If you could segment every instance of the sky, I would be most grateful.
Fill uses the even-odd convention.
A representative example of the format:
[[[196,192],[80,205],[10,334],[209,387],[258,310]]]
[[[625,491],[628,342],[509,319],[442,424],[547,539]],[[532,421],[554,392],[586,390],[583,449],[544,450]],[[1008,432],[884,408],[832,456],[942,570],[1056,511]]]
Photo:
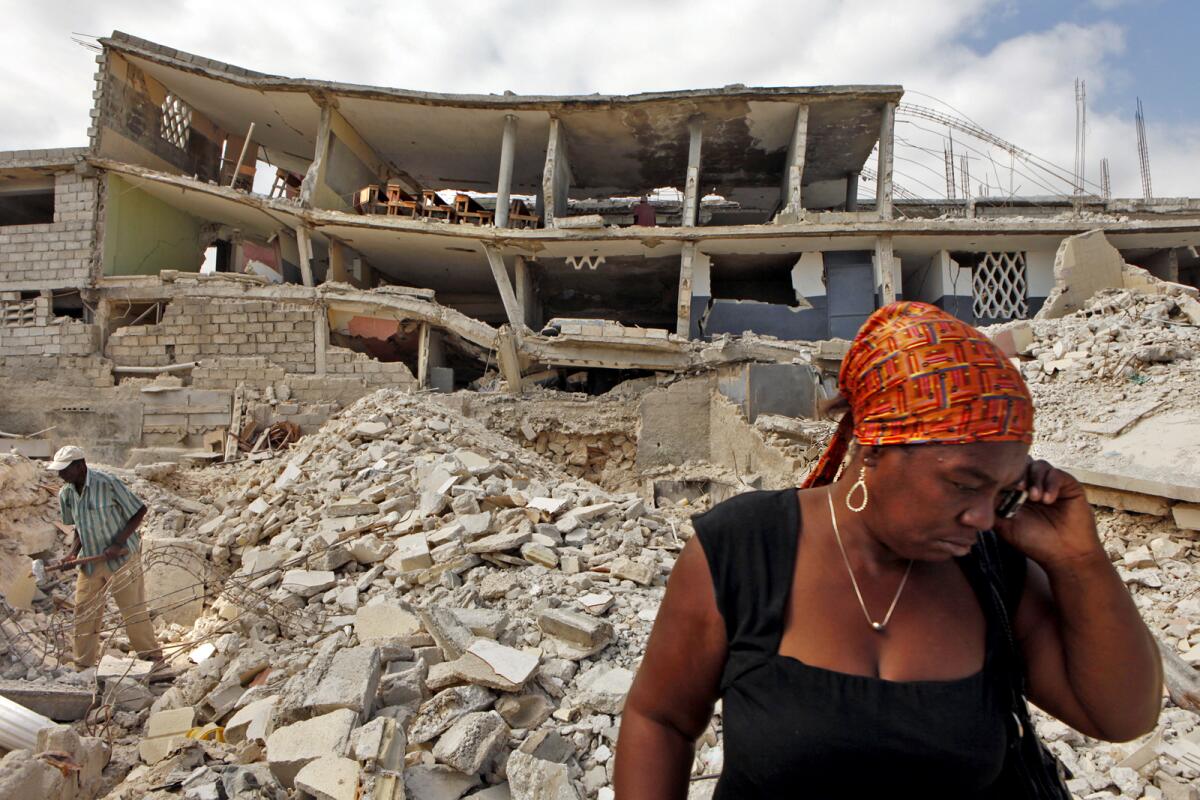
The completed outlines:
[[[435,3],[363,0],[350,4],[294,0],[257,0],[230,11],[200,0],[109,0],[105,2],[0,0],[0,10],[17,35],[6,37],[6,57],[0,64],[0,150],[85,145],[96,53],[79,43],[120,30],[188,52],[271,74],[446,92],[543,94],[614,93],[744,85],[901,84],[907,90],[903,101],[968,118],[991,133],[1071,172],[1075,154],[1075,79],[1087,82],[1086,178],[1098,184],[1101,157],[1109,158],[1114,196],[1141,196],[1133,114],[1138,96],[1144,101],[1154,196],[1200,196],[1200,83],[1195,78],[1195,44],[1200,25],[1200,2],[1193,0],[908,0],[902,3],[859,0],[656,0],[652,2],[547,0]],[[900,113],[897,126],[896,184],[919,196],[945,195],[945,127]],[[1010,170],[1007,153],[955,133],[955,153],[969,156],[972,192],[1039,194],[1064,190],[1064,183],[1014,161]]]

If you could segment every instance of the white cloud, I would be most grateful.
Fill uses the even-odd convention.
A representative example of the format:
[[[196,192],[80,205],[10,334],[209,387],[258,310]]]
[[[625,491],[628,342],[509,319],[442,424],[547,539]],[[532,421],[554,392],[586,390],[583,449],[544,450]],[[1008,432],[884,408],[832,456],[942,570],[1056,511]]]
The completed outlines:
[[[1073,79],[1085,77],[1093,105],[1122,77],[1114,61],[1124,47],[1121,29],[1110,24],[1064,25],[1015,37],[984,53],[971,46],[977,32],[1002,5],[998,0],[912,0],[903,4],[882,4],[865,0],[797,0],[791,3],[666,0],[651,4],[612,0],[602,5],[529,1],[455,4],[360,2],[351,10],[315,0],[244,4],[233,17],[201,2],[24,3],[19,0],[0,0],[0,10],[22,33],[9,39],[0,78],[0,149],[85,144],[95,55],[70,41],[71,32],[104,35],[116,29],[219,60],[270,73],[447,92],[614,93],[727,85],[799,85],[829,83],[900,83],[911,91],[906,101],[932,105],[919,91],[941,98],[1001,136],[1068,168],[1073,160],[1074,122]],[[1152,125],[1149,132],[1157,195],[1200,194],[1200,125]],[[1140,195],[1131,110],[1121,115],[1090,115],[1089,176],[1098,178],[1099,157],[1110,157],[1116,194]],[[925,139],[939,155],[908,151],[904,156],[928,160],[924,167],[901,161],[900,169],[941,190],[941,138]]]

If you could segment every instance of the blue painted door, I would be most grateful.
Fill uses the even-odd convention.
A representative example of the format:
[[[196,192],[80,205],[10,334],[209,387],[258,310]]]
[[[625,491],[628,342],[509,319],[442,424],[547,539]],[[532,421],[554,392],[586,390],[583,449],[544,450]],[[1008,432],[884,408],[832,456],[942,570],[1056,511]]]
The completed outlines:
[[[826,276],[829,325],[829,337],[835,338],[853,339],[859,329],[876,307],[876,297],[874,279],[874,270],[871,251],[823,252]]]

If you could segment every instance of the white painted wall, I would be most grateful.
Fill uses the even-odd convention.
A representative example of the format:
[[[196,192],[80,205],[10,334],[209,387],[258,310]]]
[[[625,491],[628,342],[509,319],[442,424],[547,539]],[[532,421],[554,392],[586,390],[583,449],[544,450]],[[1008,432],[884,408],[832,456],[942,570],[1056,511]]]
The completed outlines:
[[[824,267],[823,254],[819,252],[807,252],[802,254],[800,258],[791,270],[791,283],[799,302],[811,296],[825,296],[827,292],[824,280]]]
[[[692,296],[697,297],[711,297],[711,257],[697,250],[692,260]]]
[[[1053,269],[1057,250],[1026,251],[1027,297],[1046,297],[1054,286],[1054,274]]]

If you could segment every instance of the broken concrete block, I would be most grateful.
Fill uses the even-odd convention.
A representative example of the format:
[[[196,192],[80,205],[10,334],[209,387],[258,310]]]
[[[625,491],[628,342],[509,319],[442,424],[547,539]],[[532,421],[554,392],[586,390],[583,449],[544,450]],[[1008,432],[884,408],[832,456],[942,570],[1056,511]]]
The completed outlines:
[[[598,593],[590,593],[580,596],[577,600],[584,611],[595,616],[601,616],[611,608],[614,602],[614,596],[608,592],[600,592]]]
[[[216,688],[205,697],[199,705],[203,720],[216,722],[221,720],[235,708],[238,701],[245,694],[245,690],[239,683],[220,683]]]
[[[543,760],[518,750],[510,755],[506,768],[511,793],[513,800],[581,800],[572,782],[566,765]]]
[[[427,682],[430,666],[424,661],[397,661],[390,663],[380,680],[379,693],[380,702],[387,706],[397,706],[416,705],[428,699]]]
[[[195,725],[195,712],[190,706],[151,714],[147,722],[145,736],[139,743],[139,753],[144,763],[153,765],[165,757],[175,743],[185,740],[187,732]]]
[[[125,677],[140,681],[144,681],[154,667],[154,662],[130,658],[123,658],[105,654],[100,660],[96,670],[96,678],[102,682],[107,680]]]
[[[390,568],[402,573],[428,568],[433,565],[433,560],[430,554],[429,545],[424,533],[416,533],[404,536],[395,540],[395,551],[385,560],[385,565]]]
[[[502,611],[484,608],[455,608],[450,611],[457,619],[473,633],[478,636],[493,639],[499,639],[509,623],[509,615]]]
[[[558,565],[558,554],[553,548],[541,543],[531,541],[521,546],[521,556],[531,563],[552,569]]]
[[[118,710],[136,712],[150,707],[157,698],[144,683],[131,677],[106,679],[103,683],[104,689],[102,703],[114,705]]]
[[[1034,319],[1055,319],[1082,309],[1093,295],[1102,289],[1124,287],[1124,260],[1119,251],[1108,242],[1103,231],[1098,229],[1063,239],[1057,251],[1054,264],[1055,285]]]
[[[508,739],[509,729],[499,714],[494,711],[468,713],[457,720],[439,739],[433,749],[434,759],[467,774],[475,774],[499,752]]]
[[[419,612],[422,625],[441,649],[446,660],[454,660],[460,657],[475,640],[476,636],[464,625],[460,622],[453,612],[447,609],[434,607]]]
[[[0,680],[0,695],[52,720],[62,722],[76,721],[85,717],[94,698],[91,690],[73,686],[18,681]]]
[[[440,765],[434,766],[417,765],[404,770],[404,784],[408,800],[458,800],[471,788],[478,784],[477,777],[466,775],[452,768]]]
[[[475,539],[485,535],[491,530],[493,515],[491,511],[484,511],[479,513],[459,515],[455,524],[461,527],[463,535],[468,539]]]
[[[341,756],[346,753],[351,733],[358,723],[357,712],[344,708],[275,730],[267,739],[267,758],[272,772],[279,781],[290,788],[294,785],[295,776],[308,763],[318,758],[329,756]]]
[[[413,636],[421,631],[421,623],[416,615],[400,606],[383,604],[362,606],[355,613],[355,632],[360,643],[365,644],[377,640]]]
[[[521,651],[486,639],[477,639],[467,650],[467,655],[477,658],[496,676],[511,686],[522,687],[536,672],[540,659],[540,654],[536,652]],[[505,688],[508,692],[514,690]]]
[[[471,475],[480,476],[492,471],[494,464],[491,460],[472,451],[466,450],[456,450],[453,455],[467,470]]]
[[[621,713],[627,695],[632,685],[634,674],[630,670],[605,664],[598,664],[578,678],[576,684],[579,691],[577,700],[580,705],[598,712],[615,715]]]
[[[379,508],[377,504],[354,497],[340,499],[330,504],[325,511],[326,516],[336,518],[366,515],[373,515],[379,513]]]
[[[296,569],[285,572],[282,584],[283,589],[305,598],[326,591],[336,585],[336,575],[331,571],[319,571]]]
[[[399,770],[403,768],[406,740],[403,729],[394,719],[387,717],[378,717],[353,732],[350,745],[352,755],[369,770]]]
[[[539,627],[547,634],[564,640],[585,649],[607,646],[612,641],[614,634],[612,626],[608,623],[586,615],[560,609],[546,609],[538,617]]]
[[[1200,531],[1200,504],[1194,503],[1178,503],[1171,507],[1172,516],[1177,527],[1187,530],[1196,530]]]
[[[644,586],[651,585],[657,571],[641,562],[622,556],[614,559],[608,564],[610,574],[615,578],[623,580],[629,580]]]
[[[343,649],[338,651],[318,684],[314,693],[305,703],[305,708],[313,713],[322,714],[338,709],[348,709],[354,711],[362,718],[368,717],[372,709],[381,673],[380,651],[378,647],[361,645],[357,647]]]
[[[358,797],[360,768],[358,762],[352,759],[334,756],[327,756],[313,760],[305,765],[296,775],[294,782],[296,788],[320,800],[354,800]]]
[[[409,744],[419,744],[430,740],[444,731],[458,719],[468,713],[485,710],[490,707],[496,698],[496,694],[480,686],[470,685],[450,688],[440,692],[421,706],[409,729]]]
[[[540,511],[552,518],[562,511],[569,504],[566,499],[556,498],[540,497],[529,500],[526,507]]]
[[[145,595],[152,612],[163,621],[190,627],[203,614],[206,583],[210,578],[210,563],[206,556],[197,551],[192,541],[179,538],[145,538],[143,542],[142,559],[144,566]],[[166,559],[161,556],[164,551],[169,555]]]
[[[511,728],[519,729],[532,730],[537,728],[550,717],[555,708],[553,702],[543,694],[533,694],[515,695],[509,694],[501,697],[495,704],[495,709],[504,719]]]
[[[355,540],[348,545],[347,549],[354,560],[361,564],[373,564],[385,559],[389,548],[387,543],[375,536],[368,535]]]
[[[253,740],[266,741],[272,732],[274,714],[278,699],[276,695],[250,703],[238,710],[225,724],[225,741],[232,744]]]
[[[302,475],[302,471],[299,466],[289,463],[276,479],[272,487],[277,491],[281,491],[288,488],[296,482]]]
[[[466,552],[475,554],[503,552],[516,549],[529,542],[532,536],[532,531],[519,529],[511,531],[498,533],[481,538],[469,543],[465,547]]]
[[[352,430],[353,434],[365,440],[373,440],[379,438],[386,433],[389,427],[386,423],[374,421],[370,421],[357,424]]]

